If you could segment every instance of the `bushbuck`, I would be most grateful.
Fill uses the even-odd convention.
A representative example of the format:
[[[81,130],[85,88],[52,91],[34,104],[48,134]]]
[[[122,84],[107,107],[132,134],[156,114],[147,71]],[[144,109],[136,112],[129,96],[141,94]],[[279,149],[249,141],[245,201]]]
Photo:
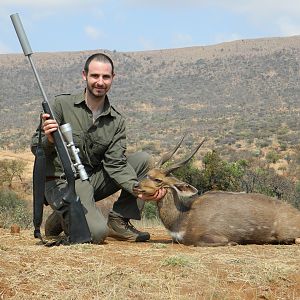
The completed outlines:
[[[276,244],[280,243],[287,244],[299,242],[300,232],[300,211],[287,203],[265,195],[256,193],[251,193],[216,191],[207,192],[202,195],[198,195],[198,190],[189,184],[181,181],[171,175],[171,172],[186,164],[195,154],[204,142],[204,139],[187,158],[164,169],[162,167],[175,153],[182,142],[183,137],[173,150],[163,155],[155,167],[148,172],[148,177],[140,181],[138,186],[135,190],[136,193],[154,194],[156,190],[163,187],[167,190],[166,194],[157,204],[160,219],[172,237],[173,241],[187,245],[202,246],[218,246],[244,244]]]

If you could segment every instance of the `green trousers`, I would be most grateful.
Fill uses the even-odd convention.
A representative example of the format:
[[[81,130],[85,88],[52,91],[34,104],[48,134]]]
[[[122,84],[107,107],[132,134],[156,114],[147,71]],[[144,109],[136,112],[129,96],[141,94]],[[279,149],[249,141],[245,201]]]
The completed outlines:
[[[103,242],[108,233],[107,220],[103,215],[100,209],[96,206],[95,202],[105,198],[120,190],[120,186],[109,177],[103,169],[101,169],[91,175],[88,181],[81,181],[81,179],[77,179],[75,183],[76,192],[80,199],[85,211],[86,218],[91,234],[93,243],[98,243]],[[46,189],[45,196],[47,201],[53,210],[61,217],[56,219],[62,223],[63,230],[67,233],[68,229],[67,218],[68,220],[68,210],[62,199],[67,189],[67,184],[65,180],[57,179],[46,183]],[[124,190],[122,190],[119,197],[113,207],[113,211],[122,217],[130,219],[140,219],[142,210],[144,205],[144,201],[138,199],[130,193]],[[139,180],[145,177],[153,162],[150,155],[144,152],[138,152],[127,157],[128,163],[135,171]]]

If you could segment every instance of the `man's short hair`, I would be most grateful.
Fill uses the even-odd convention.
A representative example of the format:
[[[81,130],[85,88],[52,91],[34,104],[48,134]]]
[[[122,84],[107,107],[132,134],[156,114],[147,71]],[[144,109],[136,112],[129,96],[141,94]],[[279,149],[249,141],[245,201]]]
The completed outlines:
[[[107,63],[111,64],[112,70],[112,74],[114,74],[114,65],[112,59],[107,55],[103,53],[96,53],[88,57],[88,58],[85,63],[84,68],[85,73],[88,74],[90,62],[95,60],[100,62]]]

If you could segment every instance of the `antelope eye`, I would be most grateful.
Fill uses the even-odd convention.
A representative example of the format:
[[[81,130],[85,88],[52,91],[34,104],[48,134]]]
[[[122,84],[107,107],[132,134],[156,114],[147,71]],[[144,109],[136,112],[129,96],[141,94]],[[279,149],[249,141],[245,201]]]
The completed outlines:
[[[157,183],[161,183],[163,181],[160,179],[156,178],[153,180]]]

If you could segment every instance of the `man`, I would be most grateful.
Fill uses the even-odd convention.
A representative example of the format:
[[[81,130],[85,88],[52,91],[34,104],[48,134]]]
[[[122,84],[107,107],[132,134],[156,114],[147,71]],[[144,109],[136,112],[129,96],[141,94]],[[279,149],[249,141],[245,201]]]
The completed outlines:
[[[54,211],[47,219],[45,227],[46,235],[58,235],[63,229],[68,235],[68,227],[67,220],[68,210],[62,200],[62,196],[66,189],[66,181],[63,177],[63,170],[57,156],[52,134],[61,125],[65,123],[71,124],[75,146],[79,149],[79,156],[89,176],[89,181],[83,181],[76,179],[75,187],[85,211],[86,218],[91,234],[93,243],[102,243],[108,234],[120,240],[141,241],[147,241],[150,237],[149,233],[139,231],[130,223],[130,219],[140,219],[144,201],[151,200],[157,201],[165,195],[166,191],[162,189],[152,196],[134,195],[133,189],[137,184],[139,179],[143,178],[149,169],[151,161],[150,156],[143,152],[136,153],[128,157],[125,156],[126,146],[125,121],[121,114],[110,104],[107,94],[111,87],[115,75],[113,62],[108,56],[102,53],[96,53],[88,58],[82,72],[83,79],[86,83],[86,87],[83,93],[76,95],[63,95],[56,97],[52,107],[56,120],[50,119],[48,114],[43,114],[43,130],[42,145],[45,151],[47,161],[46,166],[46,181],[45,196],[47,201]],[[107,222],[100,210],[96,207],[95,202],[114,193],[120,189],[122,190],[120,196],[114,205]],[[32,150],[34,154],[38,141],[38,129],[32,139]]]

